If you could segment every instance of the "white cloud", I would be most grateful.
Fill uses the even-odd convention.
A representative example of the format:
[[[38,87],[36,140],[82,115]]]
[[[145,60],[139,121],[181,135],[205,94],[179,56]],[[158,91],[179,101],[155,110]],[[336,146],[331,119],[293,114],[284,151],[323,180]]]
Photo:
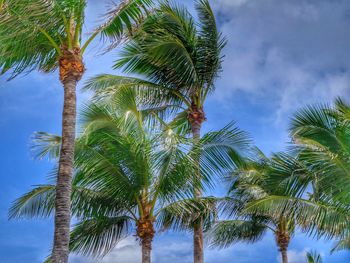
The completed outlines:
[[[301,251],[295,250],[289,250],[288,253],[288,259],[289,263],[306,263],[306,255],[307,251],[306,249]],[[277,259],[279,263],[283,263],[282,262],[280,254]]]
[[[98,260],[99,263],[139,263],[141,260],[141,251],[139,246],[137,242],[134,237],[128,237],[118,243],[114,250],[101,260]],[[89,259],[86,258],[81,256],[75,255],[74,255],[70,257],[70,263],[93,263],[97,262],[97,260]]]
[[[113,251],[100,262],[103,263],[126,263],[124,262],[133,263],[139,263],[141,260],[141,251],[137,241],[136,242],[135,237],[130,237],[121,241]]]
[[[272,124],[285,127],[289,116],[296,109],[306,104],[317,102],[329,102],[336,96],[350,96],[350,56],[348,50],[350,39],[346,33],[350,20],[347,12],[350,8],[350,2],[346,1],[331,2],[327,1],[320,1],[316,4],[312,2],[303,0],[289,1],[270,0],[262,1],[243,1],[239,8],[230,5],[231,1],[217,0],[221,5],[214,5],[222,32],[227,36],[228,44],[225,50],[225,57],[222,76],[217,83],[217,91],[213,97],[224,104],[230,104],[231,98],[239,91],[243,91],[262,104],[267,104],[273,108],[268,121]]]
[[[169,263],[188,263],[192,262],[192,245],[188,240],[182,241],[178,241],[175,239],[163,239],[159,240],[155,240],[153,245],[152,258],[152,262],[159,263],[163,263],[165,258]],[[98,262],[101,263],[139,263],[141,260],[141,248],[137,240],[132,235],[120,242],[112,252]],[[91,263],[96,262],[96,260],[92,260],[81,256],[73,255],[70,259],[70,263]]]

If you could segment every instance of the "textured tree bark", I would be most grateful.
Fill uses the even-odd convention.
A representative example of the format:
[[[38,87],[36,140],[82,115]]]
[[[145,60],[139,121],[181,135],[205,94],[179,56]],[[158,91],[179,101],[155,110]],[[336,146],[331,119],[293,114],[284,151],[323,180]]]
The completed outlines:
[[[62,119],[62,140],[60,152],[58,173],[56,187],[55,212],[55,224],[54,239],[51,260],[52,263],[67,263],[69,255],[70,227],[71,213],[71,189],[73,170],[74,151],[75,139],[76,115],[76,87],[78,82],[82,77],[85,70],[79,46],[72,50],[68,50],[67,46],[63,45],[61,48],[63,54],[59,59],[59,76],[64,88],[64,101]]]
[[[54,241],[51,261],[54,263],[67,263],[69,254],[70,226],[71,213],[70,209],[71,199],[71,185],[73,170],[74,149],[75,137],[76,113],[76,90],[77,80],[73,77],[68,77],[63,81],[64,89],[64,102],[62,120],[62,142],[59,161],[59,165],[56,190],[55,211],[55,224]]]
[[[194,234],[193,238],[194,246],[194,263],[203,263],[204,261],[203,239],[203,225],[202,220],[199,220],[199,222],[195,224],[194,229]]]
[[[203,223],[201,219],[199,219],[194,225],[193,241],[194,247],[194,263],[202,263],[204,262],[203,241]],[[193,123],[192,128],[192,132],[194,144],[197,145],[199,142],[200,138],[201,124],[199,123]],[[201,190],[199,189],[194,189],[194,195],[197,199],[198,198],[202,196]],[[196,180],[200,181],[201,177],[199,167],[198,168],[195,175],[196,179]],[[198,167],[199,165],[199,157],[198,159]]]
[[[205,121],[205,115],[203,109],[199,108],[192,102],[192,108],[189,114],[188,119],[191,125],[191,129],[192,133],[194,147],[199,144],[202,123]],[[203,224],[202,219],[198,219],[194,224],[193,243],[194,250],[193,254],[194,258],[194,263],[204,263],[203,236]],[[196,180],[199,184],[201,180],[200,167],[200,158],[198,155],[197,163],[197,167],[195,177],[195,182]],[[194,187],[194,198],[200,198],[202,195],[201,189]]]
[[[281,250],[282,262],[283,263],[288,263],[288,261],[287,250]]]
[[[144,217],[138,220],[137,223],[137,227],[136,232],[137,230],[137,235],[140,239],[140,241],[142,248],[142,263],[151,263],[151,259],[152,243],[155,233],[154,227],[153,224],[155,220],[154,218],[149,216],[149,214]]]
[[[151,242],[153,242],[148,239],[144,239],[146,240],[142,240],[142,263],[151,263],[151,249],[152,251],[151,243]]]
[[[280,252],[281,252],[282,262],[284,263],[288,263],[288,257],[287,253],[289,245],[290,239],[290,235],[288,231],[286,229],[285,221],[283,220],[281,220],[277,230],[275,233],[276,242]]]

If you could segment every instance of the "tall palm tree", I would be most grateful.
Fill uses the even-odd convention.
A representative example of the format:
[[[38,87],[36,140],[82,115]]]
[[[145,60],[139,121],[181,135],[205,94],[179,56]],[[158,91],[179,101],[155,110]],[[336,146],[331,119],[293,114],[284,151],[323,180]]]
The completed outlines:
[[[216,214],[215,205],[216,199],[210,197],[204,198],[192,198],[193,183],[194,161],[197,152],[191,148],[191,141],[171,131],[162,121],[160,126],[150,122],[151,112],[137,106],[137,99],[131,90],[123,90],[112,104],[93,104],[84,111],[84,134],[77,140],[75,155],[76,174],[73,181],[72,204],[72,211],[79,221],[72,232],[71,247],[72,251],[95,256],[104,255],[110,251],[122,237],[131,233],[129,226],[134,223],[137,235],[142,246],[142,262],[150,262],[152,244],[157,222],[161,229],[172,227],[176,229],[187,229],[191,227],[193,218],[199,218],[210,225]],[[219,131],[206,134],[200,141],[201,167],[207,183],[211,183],[209,175],[223,173],[232,168],[233,163],[230,154],[237,156],[240,154],[239,148],[248,142],[246,135],[236,128],[228,126]],[[34,216],[46,216],[51,213],[55,189],[55,185],[45,185],[38,187],[17,200],[11,210],[11,217]],[[37,150],[40,158],[46,155],[56,157],[59,151],[60,137],[39,133],[37,139]]]
[[[293,214],[285,212],[275,213],[272,208],[268,210],[261,206],[260,202],[268,199],[289,196],[299,196],[305,192],[293,192],[289,185],[295,184],[302,185],[306,173],[305,168],[298,160],[284,153],[275,154],[270,160],[260,152],[258,160],[249,160],[241,165],[229,179],[231,181],[228,196],[221,201],[220,208],[228,219],[217,222],[210,231],[208,236],[212,246],[222,247],[226,247],[240,241],[249,242],[255,242],[261,239],[267,231],[271,231],[275,237],[276,243],[281,254],[282,263],[288,263],[288,247],[295,230],[296,222]],[[290,178],[293,174],[302,176],[302,178]]]
[[[187,121],[193,138],[194,145],[198,144],[201,134],[202,123],[206,120],[204,105],[208,94],[214,91],[214,82],[221,68],[222,52],[225,42],[218,30],[213,12],[207,0],[196,0],[196,7],[198,18],[198,24],[186,9],[178,5],[172,5],[166,2],[162,4],[153,14],[148,17],[130,43],[125,46],[114,68],[123,68],[124,72],[141,75],[143,79],[109,75],[101,75],[93,79],[88,83],[87,88],[99,91],[100,96],[117,92],[121,84],[148,90],[146,98],[150,104],[163,105],[182,105],[184,111],[179,115]],[[203,230],[202,221],[197,221],[194,226],[194,263],[203,263],[204,258],[203,251]],[[199,198],[202,194],[202,189],[194,188],[194,196]],[[198,167],[194,176],[199,180],[202,178]]]
[[[144,8],[148,8],[152,0],[125,0],[108,13],[109,17],[106,23],[96,29],[91,36],[82,42],[84,24],[86,0],[8,0],[3,2],[3,7],[0,13],[0,66],[3,74],[10,69],[12,78],[26,71],[38,70],[46,72],[50,72],[59,69],[59,77],[64,89],[64,102],[62,120],[62,148],[59,162],[55,211],[55,229],[52,259],[54,263],[68,262],[68,254],[70,218],[70,203],[71,181],[73,170],[73,158],[75,134],[76,102],[76,85],[83,75],[85,71],[83,55],[89,45],[97,36],[108,37],[115,42],[127,33],[131,33],[134,25],[140,22],[146,12]]]

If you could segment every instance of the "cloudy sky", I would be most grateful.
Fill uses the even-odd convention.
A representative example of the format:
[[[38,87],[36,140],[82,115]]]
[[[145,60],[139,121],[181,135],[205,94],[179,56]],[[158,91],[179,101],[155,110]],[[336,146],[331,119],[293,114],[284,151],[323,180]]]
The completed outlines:
[[[259,147],[267,154],[285,149],[289,141],[287,133],[289,119],[296,109],[311,103],[331,103],[335,97],[340,96],[350,99],[349,81],[350,71],[350,1],[346,0],[211,0],[221,30],[228,40],[223,71],[216,84],[217,89],[206,105],[208,120],[205,124],[205,130],[218,129],[233,119],[239,127],[249,132]],[[0,80],[0,152],[2,185],[0,193],[0,263],[39,263],[49,254],[52,237],[52,219],[8,221],[7,212],[12,201],[35,185],[45,182],[45,176],[52,166],[51,163],[33,161],[29,150],[31,134],[36,131],[45,131],[59,134],[62,102],[62,90],[56,74],[47,75],[35,72],[6,83],[4,76]],[[225,250],[206,249],[206,263],[224,263],[228,262],[245,263],[259,262],[264,263],[279,262],[279,256],[272,235],[267,235],[263,240],[253,245],[239,244]],[[153,255],[155,263],[167,262],[176,263],[190,263],[192,259],[191,235],[184,233],[160,233],[155,240]],[[344,252],[330,255],[329,251],[333,241],[316,241],[306,237],[301,233],[297,233],[291,242],[290,253],[291,263],[303,263],[306,250],[317,250],[323,254],[325,262],[347,262],[350,258],[350,253]],[[85,79],[99,73],[112,73],[111,66],[118,55],[118,49],[105,56],[98,56],[99,50],[95,44],[88,52],[85,60],[87,68]],[[115,250],[101,262],[105,263],[132,263],[140,262],[140,250],[133,236],[122,241]],[[104,0],[90,0],[88,6],[86,31],[90,32],[100,19],[99,14],[104,13],[106,6]],[[71,263],[96,262],[77,256],[71,256]],[[87,99],[89,95],[79,93],[79,105]],[[186,5],[193,11],[192,0],[181,0]]]

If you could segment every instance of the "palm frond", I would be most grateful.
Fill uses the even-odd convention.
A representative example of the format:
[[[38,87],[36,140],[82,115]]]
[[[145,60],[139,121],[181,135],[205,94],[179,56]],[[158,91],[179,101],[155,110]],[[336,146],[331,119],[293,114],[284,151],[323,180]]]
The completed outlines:
[[[20,218],[27,217],[25,218],[48,217],[53,212],[55,204],[54,202],[55,198],[55,193],[56,189],[55,185],[40,185],[16,200],[15,200],[10,209],[9,214],[9,219],[16,218]]]
[[[118,44],[120,39],[124,38],[135,31],[137,26],[141,23],[153,4],[151,0],[126,0],[112,9],[106,16],[108,21],[104,24],[96,29],[83,45],[81,41],[85,15],[86,0],[65,0],[61,1],[51,0],[11,0],[2,7],[0,14],[0,36],[3,41],[0,44],[0,68],[3,73],[11,69],[11,78],[15,77],[24,71],[29,72],[37,69],[46,72],[54,71],[58,66],[58,60],[62,53],[62,46],[71,50],[80,46],[82,55],[86,49],[96,36],[107,37],[111,39],[114,45]],[[46,14],[50,14],[49,18]]]
[[[332,248],[331,253],[337,252],[343,250],[349,250],[350,248],[350,240],[348,237],[347,239],[343,239],[336,242],[335,246]]]
[[[314,106],[309,106],[304,109],[302,109],[294,115],[292,121],[290,131],[291,129],[292,136],[298,143],[303,144],[304,141],[307,144],[313,144],[314,147],[322,147],[322,145],[327,144],[329,148],[333,151],[338,151],[341,147],[341,143],[336,136],[334,128],[336,124],[333,118],[328,115],[326,109],[329,107],[326,105],[316,105]]]
[[[314,174],[315,178],[314,183],[317,182],[318,193],[322,193],[321,198],[326,202],[331,202],[342,209],[348,206],[350,200],[345,193],[349,191],[350,187],[350,182],[349,178],[350,170],[350,164],[348,160],[350,152],[349,144],[350,140],[350,127],[347,119],[348,105],[343,101],[337,99],[335,107],[326,106],[310,106],[296,114],[291,131],[298,145],[299,151],[298,156]]]
[[[126,198],[131,198],[146,184],[149,179],[144,177],[149,175],[149,169],[146,157],[147,155],[148,147],[143,148],[142,144],[133,145],[133,143],[129,142],[122,137],[114,136],[114,140],[109,137],[106,133],[93,136],[90,136],[89,143],[81,147],[81,153],[77,154],[75,162],[81,171],[85,174],[84,179],[85,184],[93,185],[95,189],[107,191],[110,195],[118,195],[123,196]]]
[[[87,218],[98,215],[103,216],[113,216],[122,214],[129,215],[129,211],[133,211],[133,204],[128,201],[121,198],[112,197],[103,191],[99,191],[93,188],[86,187],[80,183],[81,178],[74,180],[74,183],[72,191],[72,198],[71,206],[72,214],[78,218],[82,219]],[[76,177],[80,177],[84,175],[80,175]]]
[[[158,108],[170,109],[180,107],[179,99],[174,91],[156,83],[149,81],[137,78],[123,76],[107,75],[99,75],[87,81],[84,88],[85,90],[94,91],[93,101],[103,101],[103,103],[109,103],[114,104],[118,103],[118,109],[122,105],[126,104],[126,100],[122,97],[131,94],[135,101],[139,110],[148,110]]]
[[[311,252],[307,252],[306,254],[307,262],[310,263],[323,263],[323,261],[321,255],[316,252],[317,251],[313,251]]]
[[[129,34],[132,35],[136,32],[138,27],[143,21],[146,16],[153,5],[153,0],[123,0],[123,1],[110,8],[109,12],[105,14],[106,20],[107,20],[104,24],[97,28],[94,34],[101,34],[102,37],[106,38],[110,38],[113,42],[115,41],[119,42],[124,36]]]
[[[159,211],[158,220],[158,225],[165,229],[170,228],[177,230],[189,230],[193,229],[193,225],[196,221],[201,220],[204,222],[204,228],[209,229],[212,224],[217,217],[216,206],[216,198],[212,197],[205,197],[201,198],[196,198],[184,199],[170,204],[164,207]]]
[[[262,222],[257,221],[239,220],[228,220],[217,222],[208,233],[208,239],[211,246],[214,247],[225,248],[237,242],[255,242],[261,239],[267,230],[269,228]]]
[[[82,254],[88,256],[100,257],[105,255],[112,249],[113,249],[118,242],[119,241],[127,236],[130,228],[131,218],[125,216],[115,217],[105,217],[99,216],[93,218],[87,219],[75,225],[71,233],[70,246],[70,250],[73,252]]]
[[[171,146],[166,149],[161,151],[155,156],[156,162],[156,170],[159,170],[159,173],[154,183],[158,195],[160,200],[164,200],[166,202],[171,202],[182,198],[185,196],[191,196],[193,187],[194,160],[192,159],[178,147]]]
[[[46,71],[54,69],[57,65],[57,58],[60,52],[59,46],[61,42],[60,41],[65,33],[64,23],[59,11],[59,7],[55,2],[43,0],[14,0],[9,2],[0,14],[0,36],[2,40],[0,44],[0,67],[3,73],[11,69],[11,76],[14,77],[23,72],[37,69]],[[50,19],[47,18],[47,14],[50,14]]]
[[[196,28],[193,18],[185,8],[181,6],[164,2],[160,6],[157,10],[148,17],[143,25],[140,34],[135,36],[132,42],[128,43],[123,50],[115,66],[118,68],[123,68],[125,72],[131,72],[141,74],[153,82],[162,83],[170,88],[171,87],[178,89],[186,86],[191,88],[198,79],[195,63],[195,58]]]
[[[208,0],[196,0],[196,9],[198,14],[200,26],[198,41],[198,55],[197,70],[200,77],[202,83],[206,83],[210,92],[214,87],[214,81],[218,74],[221,69],[221,65],[223,58],[222,51],[226,43],[225,39],[223,38],[221,33],[219,33],[217,27],[215,17],[211,8]]]
[[[217,131],[207,133],[202,137],[199,145],[200,149],[200,153],[201,173],[204,177],[204,179],[216,176],[222,177],[226,175],[243,162],[244,155],[248,154],[251,141],[247,133],[234,126],[234,123],[230,123],[223,128]]]
[[[265,184],[271,193],[289,196],[301,197],[305,193],[307,189],[315,178],[315,174],[309,170],[306,164],[301,160],[288,154],[284,153],[278,153],[273,156],[271,160],[271,164],[266,177]]]
[[[35,132],[32,138],[32,144],[31,149],[34,154],[34,157],[38,159],[43,159],[46,157],[50,160],[57,160],[59,156],[60,152],[61,142],[61,136],[56,135],[47,133],[45,132]]]
[[[249,203],[246,208],[246,212],[251,213],[256,213],[275,218],[280,218],[282,214],[285,218],[295,218],[296,222],[308,233],[320,237],[330,238],[342,236],[345,234],[343,229],[347,229],[349,217],[347,210],[339,208],[331,204],[310,201],[305,199],[283,196],[268,196],[268,197]]]

